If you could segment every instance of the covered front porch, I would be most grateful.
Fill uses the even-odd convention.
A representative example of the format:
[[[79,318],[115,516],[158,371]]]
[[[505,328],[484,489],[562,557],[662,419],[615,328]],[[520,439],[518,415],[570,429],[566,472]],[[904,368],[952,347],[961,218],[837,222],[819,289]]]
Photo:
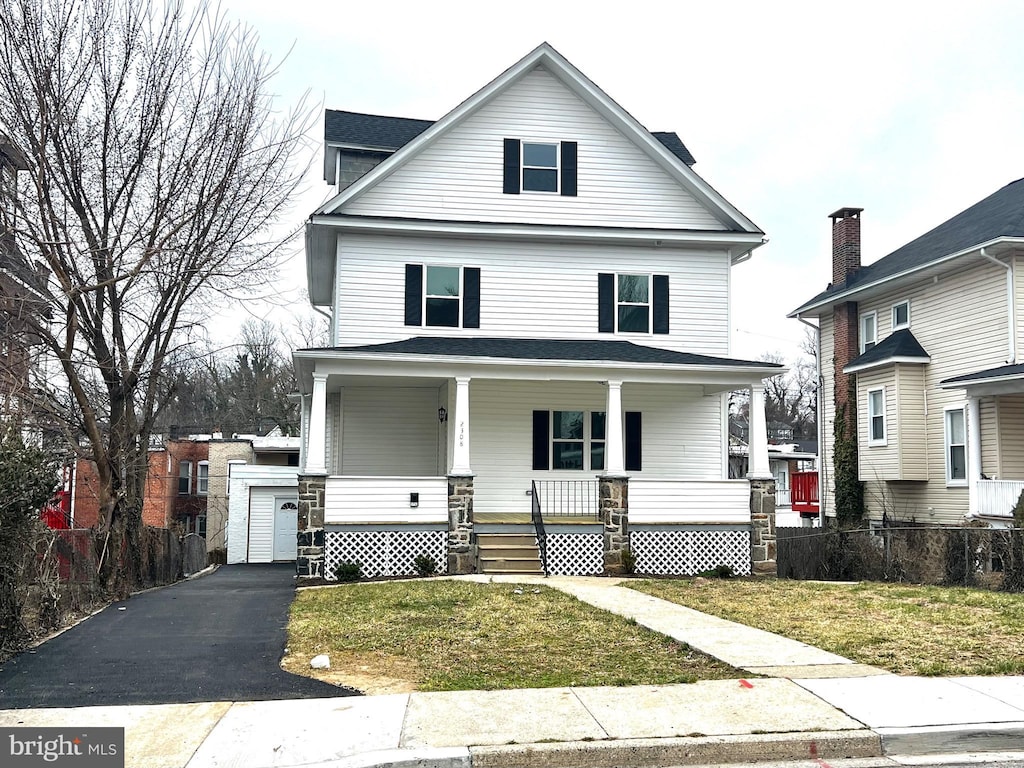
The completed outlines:
[[[1002,366],[947,380],[941,383],[942,388],[965,391],[963,406],[946,407],[947,483],[956,483],[960,477],[968,488],[968,508],[966,516],[998,527],[1013,525],[1013,511],[1024,492],[1024,364]],[[963,412],[963,422],[957,412]]]
[[[300,566],[323,574],[331,561],[328,539],[370,542],[363,549],[425,550],[450,572],[474,572],[481,566],[481,534],[525,532],[554,549],[568,545],[587,549],[585,572],[619,569],[626,549],[642,561],[643,540],[704,540],[696,532],[728,534],[732,551],[741,537],[745,570],[750,572],[751,536],[757,562],[768,561],[773,527],[765,517],[751,514],[751,486],[770,487],[761,377],[779,372],[769,364],[680,355],[673,365],[612,360],[577,360],[440,354],[404,356],[355,347],[347,350],[305,350],[295,354],[297,366],[309,385],[303,398],[303,431],[307,437],[301,458],[300,527]],[[750,477],[729,480],[726,433],[727,392],[743,387],[751,389],[754,436]]]

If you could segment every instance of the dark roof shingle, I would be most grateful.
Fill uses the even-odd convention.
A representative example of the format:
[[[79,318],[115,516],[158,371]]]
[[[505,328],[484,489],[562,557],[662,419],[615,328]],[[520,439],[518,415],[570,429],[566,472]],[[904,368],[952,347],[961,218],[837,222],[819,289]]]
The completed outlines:
[[[335,347],[334,350],[374,354],[399,354],[479,357],[527,360],[555,360],[579,362],[602,362],[675,365],[684,366],[712,366],[782,368],[779,364],[702,355],[644,346],[621,340],[560,340],[472,337],[415,337],[406,340],[361,346]]]
[[[923,364],[929,361],[930,357],[909,329],[901,329],[894,332],[882,341],[853,360],[846,367],[847,369],[875,364],[882,364],[887,361],[895,359],[908,360],[920,360]]]
[[[327,142],[377,148],[388,151],[396,151],[414,139],[432,125],[435,121],[396,117],[392,117],[328,109],[325,113],[325,138]],[[695,164],[694,158],[675,132],[653,132],[652,136],[689,167]]]
[[[832,296],[892,277],[904,272],[925,266],[946,256],[964,251],[1001,237],[1024,237],[1024,178],[1009,184],[924,234],[875,262],[861,268],[843,285],[830,287],[794,311],[791,315],[827,300]]]

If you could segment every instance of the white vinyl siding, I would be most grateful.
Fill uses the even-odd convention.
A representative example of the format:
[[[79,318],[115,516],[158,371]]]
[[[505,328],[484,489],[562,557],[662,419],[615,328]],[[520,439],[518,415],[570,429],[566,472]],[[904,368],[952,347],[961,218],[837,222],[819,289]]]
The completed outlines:
[[[652,159],[544,69],[536,69],[450,130],[396,171],[341,208],[341,213],[431,219],[716,230],[724,227]],[[578,142],[578,197],[566,197],[540,193],[503,194],[503,139],[526,139],[533,142]]]
[[[335,311],[339,315],[337,345],[372,344],[408,338],[411,334],[426,336],[471,335],[489,337],[582,339],[607,340],[609,335],[598,333],[598,273],[669,274],[670,286],[670,334],[650,337],[649,344],[668,349],[723,356],[729,353],[728,283],[729,257],[724,251],[572,244],[515,243],[473,240],[347,235],[339,239],[336,294],[340,303]],[[404,325],[405,266],[408,262],[458,266],[470,263],[480,268],[480,329],[412,328]]]
[[[999,453],[1000,461],[997,469],[985,471],[990,476],[1005,480],[1024,479],[1024,395],[1000,396],[997,401],[1000,430],[998,434]],[[983,415],[982,434],[983,444],[989,435],[996,434],[986,429],[985,413],[983,400]]]
[[[446,523],[448,519],[448,489],[446,477],[329,477],[326,482],[325,503],[325,524],[353,523]],[[418,494],[418,504],[414,507],[410,502],[411,494]]]
[[[694,481],[650,480],[643,478],[632,478],[629,484],[629,520],[631,524],[683,523],[687,524],[726,523],[748,523],[750,519],[749,500],[749,482],[745,480],[718,480]]]
[[[859,478],[864,481],[897,479],[899,471],[898,438],[894,435],[888,440],[877,441],[872,439],[872,421],[870,417],[871,411],[869,404],[872,395],[880,396],[880,404],[883,410],[879,414],[884,420],[885,429],[895,422],[895,398],[890,396],[894,388],[895,380],[893,368],[889,368],[858,374],[857,386],[859,462]]]
[[[436,476],[444,470],[438,451],[439,409],[443,404],[437,387],[413,388],[390,388],[382,387],[346,387],[342,393],[343,410],[342,463],[331,473],[352,476]]]
[[[549,382],[541,383],[494,380],[472,381],[470,390],[472,467],[474,474],[474,509],[479,512],[530,512],[531,502],[528,493],[533,478],[580,480],[580,471],[533,471],[532,466],[532,411],[537,410],[568,410],[605,411],[608,390],[598,383]],[[722,398],[717,395],[704,397],[696,387],[660,385],[627,385],[622,386],[623,411],[640,411],[642,415],[642,471],[630,473],[631,477],[701,480],[722,480]]]
[[[895,390],[892,395],[895,407],[895,419],[894,434],[897,445],[899,466],[898,471],[898,480],[929,480],[929,471],[924,380],[924,365],[903,365],[897,364],[895,368]]]
[[[250,488],[250,507],[248,557],[246,562],[255,563],[273,562],[274,515],[274,489]]]

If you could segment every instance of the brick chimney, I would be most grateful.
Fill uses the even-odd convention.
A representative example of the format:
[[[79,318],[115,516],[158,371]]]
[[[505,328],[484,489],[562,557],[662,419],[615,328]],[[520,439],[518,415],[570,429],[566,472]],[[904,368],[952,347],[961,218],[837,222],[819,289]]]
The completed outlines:
[[[832,253],[833,275],[832,283],[834,287],[843,287],[861,266],[861,208],[844,207],[831,214],[833,248]],[[834,367],[835,401],[837,410],[848,402],[851,389],[850,377],[842,371],[848,363],[859,355],[859,330],[857,302],[845,302],[834,307]],[[856,407],[849,409],[849,420],[856,435]]]
[[[833,270],[832,282],[834,286],[842,286],[861,267],[861,236],[860,215],[862,208],[843,207],[829,215],[832,221],[832,234],[833,246],[832,250]]]

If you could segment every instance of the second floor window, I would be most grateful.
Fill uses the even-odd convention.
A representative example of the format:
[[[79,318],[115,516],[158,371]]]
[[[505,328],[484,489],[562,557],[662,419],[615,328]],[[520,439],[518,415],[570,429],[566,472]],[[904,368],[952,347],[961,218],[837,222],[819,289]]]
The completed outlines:
[[[861,316],[860,329],[860,341],[861,353],[868,351],[877,344],[877,315],[874,311]]]
[[[197,478],[196,489],[197,495],[208,495],[209,491],[209,462],[203,461],[197,465]]]
[[[650,276],[638,274],[619,274],[617,278],[617,331],[622,332],[629,332],[648,333],[650,328]]]
[[[910,305],[909,301],[904,301],[896,304],[892,308],[892,327],[893,331],[904,328],[909,328],[910,324]]]
[[[669,276],[634,273],[600,273],[598,277],[598,331],[602,333],[640,333],[669,334]]]
[[[190,461],[181,461],[179,465],[178,490],[178,495],[189,495],[191,492],[191,486],[192,464]]]
[[[405,268],[405,299],[404,324],[408,326],[451,328],[480,328],[480,268],[459,266],[407,264]]]

